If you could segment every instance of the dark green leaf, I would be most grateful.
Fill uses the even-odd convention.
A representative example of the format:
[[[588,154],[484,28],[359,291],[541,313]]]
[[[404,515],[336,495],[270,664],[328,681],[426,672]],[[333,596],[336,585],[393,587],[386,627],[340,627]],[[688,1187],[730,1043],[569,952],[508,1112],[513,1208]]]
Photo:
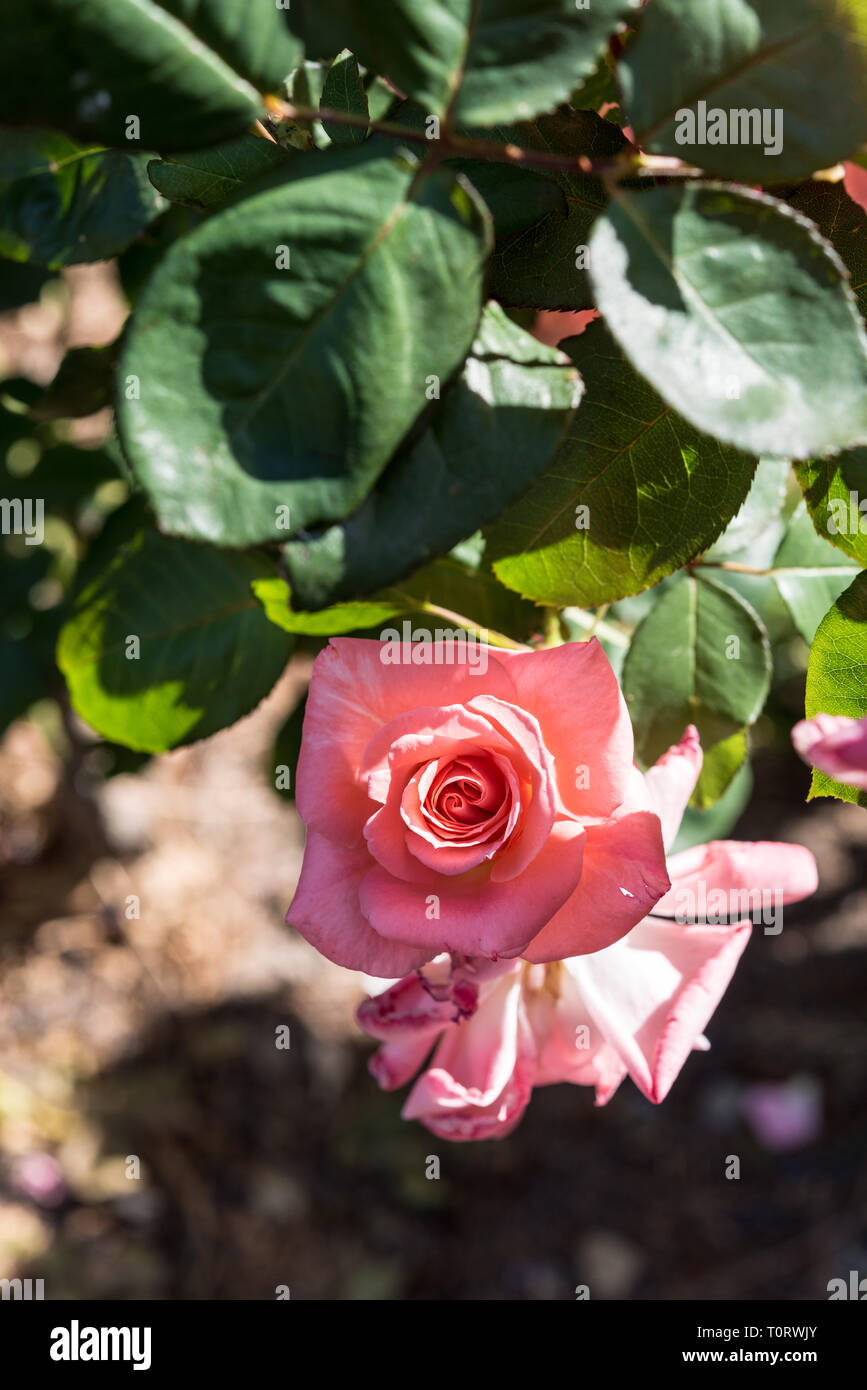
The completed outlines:
[[[300,57],[299,46],[287,26],[285,13],[270,2],[251,5],[249,0],[38,0],[5,0],[2,81],[0,85],[0,121],[9,124],[46,123],[83,138],[129,150],[131,141],[145,149],[184,149],[220,141],[245,131],[262,112],[258,91],[276,91]]]
[[[810,460],[797,466],[797,472],[811,517],[817,530],[842,552],[863,566],[867,566],[867,447],[845,452],[830,460]]]
[[[587,309],[596,304],[587,273],[590,227],[608,202],[602,180],[576,170],[551,172],[550,177],[558,182],[566,202],[566,216],[556,207],[537,215],[530,224],[511,234],[497,223],[497,243],[489,267],[488,292],[506,305],[544,309]],[[570,156],[586,155],[596,159],[613,157],[628,145],[619,128],[591,112],[565,109],[517,127],[500,128],[491,133],[495,139],[525,148]]]
[[[664,398],[698,428],[752,452],[796,458],[824,455],[867,441],[867,341],[841,262],[812,226],[781,202],[755,192],[692,182],[685,187],[670,185],[636,193],[621,188],[595,227],[590,242],[590,267],[599,309],[635,367],[650,380]]]
[[[720,176],[761,183],[798,178],[827,167],[847,156],[867,139],[864,87],[867,82],[867,8],[862,0],[705,0],[699,5],[677,0],[654,0],[645,12],[637,40],[628,47],[619,69],[625,104],[643,149],[676,156]]]
[[[837,600],[820,624],[812,645],[807,673],[806,714],[810,719],[819,713],[861,718],[867,716],[867,574],[859,573],[851,585]],[[826,774],[814,769],[810,797],[830,796],[867,806],[867,793],[837,782]]]
[[[69,264],[109,259],[129,245],[166,206],[147,179],[147,157],[77,145],[62,135],[48,131],[0,132],[0,254],[19,261],[33,261],[55,270]]]
[[[472,341],[480,313],[482,262],[489,245],[487,223],[474,199],[446,173],[425,176],[407,162],[366,144],[297,161],[288,177],[271,180],[240,202],[220,211],[169,251],[142,295],[121,362],[121,382],[138,381],[141,399],[120,398],[119,426],[126,451],[166,531],[236,545],[283,538],[299,528],[342,518],[361,501],[422,409],[433,380],[444,382],[459,368]]]
[[[703,808],[720,798],[743,762],[747,751],[744,731],[759,715],[769,689],[771,666],[768,638],[757,616],[743,600],[717,584],[685,574],[669,585],[635,632],[623,668],[623,688],[635,730],[637,756],[647,766],[681,737],[686,726],[695,723],[700,735],[706,763],[695,803]]]
[[[563,344],[585,379],[585,395],[562,446],[536,485],[488,530],[488,555],[500,580],[526,596],[547,604],[591,606],[639,592],[701,553],[716,538],[747,497],[756,460],[700,434],[665,404],[651,387],[636,374],[602,324],[593,324],[580,336]]]
[[[598,113],[603,108],[610,107],[615,109],[605,111],[605,119],[623,126],[626,118],[621,106],[621,95],[615,72],[615,61],[609,50],[604,55],[598,67],[575,88],[570,97],[569,103],[574,109],[591,110]]]
[[[833,183],[825,180],[812,180],[800,186],[788,202],[799,212],[813,221],[821,233],[834,247],[842,259],[851,277],[851,284],[862,319],[867,313],[867,217],[862,207],[849,196],[842,181]]]
[[[541,615],[538,609],[503,587],[489,570],[461,563],[456,557],[450,555],[441,557],[387,591],[396,601],[403,601],[407,611],[414,613],[413,626],[426,626],[422,616],[415,611],[427,604],[435,606],[427,621],[430,628],[456,629],[459,625],[455,617],[462,614],[474,626],[524,641],[532,635],[541,633]]]
[[[360,75],[357,60],[352,53],[345,49],[335,57],[324,82],[320,106],[325,109],[336,110],[349,115],[369,120],[367,96]],[[323,121],[324,129],[334,144],[357,144],[363,141],[367,132],[363,127],[345,125],[335,122]]]
[[[204,209],[214,208],[224,203],[252,179],[277,167],[286,165],[291,156],[282,146],[250,134],[244,135],[208,149],[170,155],[163,159],[151,160],[147,167],[149,177],[154,187],[172,202]]]
[[[210,735],[250,712],[270,690],[281,673],[292,647],[292,638],[268,620],[250,585],[270,572],[268,563],[255,556],[197,546],[146,530],[121,549],[101,575],[81,593],[59,639],[57,657],[77,713],[105,737],[136,750],[157,753]]]
[[[468,177],[485,202],[492,215],[496,237],[501,244],[503,239],[532,226],[536,226],[551,213],[557,213],[564,221],[569,209],[563,190],[555,180],[537,171],[501,162],[466,159],[454,159],[446,162],[446,167],[456,173]]]
[[[290,25],[305,39],[309,57],[330,57],[338,43],[351,49],[366,66],[383,75],[432,114],[442,115],[448,110],[457,119],[482,126],[534,116],[566,100],[580,77],[594,70],[614,30],[634,16],[640,0],[595,0],[581,8],[572,0],[391,0],[388,6],[373,10],[365,0],[340,0],[325,11],[315,0],[295,0],[289,13]]]
[[[302,608],[315,608],[390,584],[435,554],[448,549],[493,517],[537,477],[552,455],[579,397],[578,377],[563,354],[542,345],[509,320],[498,305],[489,305],[463,374],[444,397],[424,435],[392,462],[367,500],[343,525],[330,528],[317,538],[289,541],[284,553],[296,601]]]

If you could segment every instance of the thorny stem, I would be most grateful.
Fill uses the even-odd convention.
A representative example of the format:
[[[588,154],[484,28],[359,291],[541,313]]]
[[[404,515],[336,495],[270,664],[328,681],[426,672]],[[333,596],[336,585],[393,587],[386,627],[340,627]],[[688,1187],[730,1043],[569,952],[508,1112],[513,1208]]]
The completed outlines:
[[[490,160],[543,169],[555,169],[594,175],[615,181],[628,175],[692,177],[701,172],[672,157],[644,155],[632,146],[615,156],[594,160],[585,155],[561,155],[549,151],[525,149],[514,144],[457,135],[443,125],[439,137],[431,140],[424,130],[388,121],[371,121],[363,115],[330,108],[315,108],[298,105],[269,94],[265,99],[268,109],[276,116],[297,121],[318,121],[390,135],[406,141],[423,145],[443,158],[453,156]]]

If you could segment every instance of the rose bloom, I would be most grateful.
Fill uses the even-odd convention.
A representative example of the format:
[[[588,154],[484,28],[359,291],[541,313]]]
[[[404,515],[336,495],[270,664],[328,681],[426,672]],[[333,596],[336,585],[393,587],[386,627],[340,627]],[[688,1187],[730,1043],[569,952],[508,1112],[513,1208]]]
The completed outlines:
[[[806,762],[839,781],[861,790],[867,790],[867,717],[860,719],[821,713],[812,718],[801,721],[793,727],[791,736],[795,749]]]
[[[725,925],[681,924],[684,901],[706,902],[722,891],[732,903],[792,902],[811,894],[817,883],[815,860],[808,850],[797,845],[717,841],[672,855],[667,864],[673,888],[634,929],[603,949],[545,965],[533,960],[492,962],[443,958],[404,978],[359,1006],[360,1026],[383,1043],[369,1065],[383,1089],[397,1088],[411,1079],[436,1045],[433,1057],[412,1088],[402,1111],[445,1140],[504,1138],[521,1119],[534,1087],[560,1082],[595,1086],[596,1104],[605,1104],[627,1074],[652,1102],[662,1101],[692,1049],[707,1049],[704,1028],[728,984],[752,930],[750,919]],[[702,765],[697,731],[691,727],[642,780],[664,828],[666,846],[671,845]]]
[[[335,638],[314,662],[296,781],[297,808],[308,829],[301,877],[287,920],[330,960],[379,977],[396,977],[447,953],[491,962],[517,959],[540,964],[597,952],[624,937],[669,890],[661,823],[644,778],[634,769],[632,728],[616,677],[596,640],[537,651],[486,649],[484,667],[455,659],[455,651],[438,642],[385,644],[372,640]]]

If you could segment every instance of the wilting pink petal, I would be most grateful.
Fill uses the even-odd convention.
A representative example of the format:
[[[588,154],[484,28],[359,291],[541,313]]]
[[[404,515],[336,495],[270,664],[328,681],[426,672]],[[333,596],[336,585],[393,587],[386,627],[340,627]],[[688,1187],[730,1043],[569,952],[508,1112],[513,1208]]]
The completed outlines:
[[[494,982],[476,1014],[445,1032],[429,1069],[421,1074],[401,1111],[405,1118],[419,1119],[437,1136],[454,1141],[505,1137],[519,1121],[530,1097],[535,1066],[535,1046],[523,1006],[520,968]]]
[[[673,844],[690,797],[694,791],[702,766],[703,756],[697,729],[690,724],[679,744],[673,746],[645,773],[645,782],[650,795],[651,808],[659,815],[663,829],[663,840],[667,851]]]
[[[839,781],[862,790],[867,790],[867,717],[858,719],[821,713],[795,725],[792,731],[792,739],[795,749],[806,762]]]
[[[727,986],[752,930],[748,920],[722,925],[690,925],[658,915],[662,908],[694,918],[705,908],[728,911],[794,901],[814,890],[817,870],[811,853],[799,846],[769,843],[713,842],[670,857],[671,892],[656,901],[666,883],[652,882],[664,824],[670,842],[700,769],[701,751],[691,728],[644,778],[633,768],[623,784],[624,798],[614,816],[600,825],[588,824],[584,833],[584,867],[577,888],[517,961],[493,960],[456,955],[436,962],[360,1008],[359,1019],[368,1032],[385,1041],[370,1065],[384,1087],[402,1084],[423,1062],[438,1037],[437,1052],[414,1086],[404,1111],[444,1138],[502,1137],[519,1121],[532,1087],[564,1081],[595,1087],[597,1104],[605,1104],[627,1073],[654,1103],[664,1098],[690,1052],[710,1046],[703,1030]],[[628,931],[618,899],[648,903],[654,910]],[[596,934],[602,948],[587,949]]]
[[[567,963],[589,1012],[639,1088],[655,1103],[662,1100],[697,1042],[727,986],[752,931],[749,922],[727,927],[689,927],[648,918],[624,939],[608,949]]]
[[[811,852],[802,846],[777,842],[712,841],[670,856],[668,862],[672,888],[654,907],[654,916],[675,916],[681,921],[745,917],[754,911],[774,908],[801,900],[814,892],[818,881],[816,862]]]

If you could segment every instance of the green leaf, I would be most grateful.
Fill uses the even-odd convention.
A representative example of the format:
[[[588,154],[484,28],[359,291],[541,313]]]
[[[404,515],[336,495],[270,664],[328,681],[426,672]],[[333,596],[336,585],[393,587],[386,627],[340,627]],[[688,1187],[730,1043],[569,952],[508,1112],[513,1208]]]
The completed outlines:
[[[749,451],[800,459],[833,453],[867,440],[867,342],[842,263],[811,225],[782,203],[759,193],[717,185],[692,183],[634,193],[621,188],[595,227],[590,241],[590,268],[599,308],[633,365],[696,427]]]
[[[720,537],[705,553],[704,559],[715,561],[742,560],[757,568],[770,564],[785,530],[785,521],[783,514],[791,468],[790,461],[782,459],[762,459],[758,462],[747,499]],[[769,544],[769,548],[765,557],[765,548]]]
[[[489,246],[487,218],[467,191],[441,170],[430,175],[368,143],[297,160],[286,177],[272,177],[241,201],[220,211],[170,249],[141,296],[120,366],[121,381],[139,383],[139,400],[121,396],[118,424],[126,451],[165,531],[235,546],[282,538],[299,528],[341,519],[362,500],[423,408],[432,380],[446,382],[462,363],[475,333],[481,308],[482,263]]]
[[[626,118],[621,106],[621,95],[616,76],[614,59],[609,49],[604,55],[597,68],[579,84],[570,96],[569,105],[576,109],[591,110],[598,113],[604,107],[614,108],[606,112],[605,119],[613,122],[621,126],[625,124]]]
[[[817,533],[809,517],[805,504],[800,502],[773,561],[775,583],[805,641],[810,644],[822,619],[830,607],[851,582],[857,567]]]
[[[335,57],[324,82],[320,106],[325,109],[330,109],[369,120],[367,95],[361,80],[357,59],[345,49]],[[364,140],[367,133],[364,128],[342,125],[336,122],[323,121],[324,129],[334,144],[358,144]]]
[[[566,216],[557,207],[539,211],[531,222],[511,233],[494,212],[498,240],[489,267],[488,292],[506,305],[542,309],[586,309],[596,305],[586,269],[591,226],[609,202],[602,180],[578,170],[552,171],[551,176],[560,186],[566,205]],[[494,130],[492,137],[524,148],[569,156],[585,155],[594,159],[614,157],[628,144],[618,127],[590,112],[565,109],[523,125]]]
[[[712,717],[709,722],[704,720],[698,727],[704,730],[708,743],[703,759],[701,771],[688,805],[700,812],[705,812],[722,801],[738,778],[749,766],[750,745],[747,729],[740,729],[731,734],[712,741],[718,726]]]
[[[798,465],[796,470],[812,520],[818,532],[846,555],[857,561],[862,567],[867,565],[867,448],[859,448],[842,453],[832,460],[811,460]]]
[[[149,161],[147,169],[151,184],[173,203],[204,209],[211,209],[224,203],[252,179],[288,163],[292,155],[281,146],[249,133],[209,149],[176,154]]]
[[[365,0],[341,0],[323,13],[321,6],[300,0],[289,11],[289,23],[305,40],[309,57],[328,57],[335,49],[332,37],[353,51],[364,65],[391,79],[395,86],[431,113],[442,116],[447,110],[455,119],[483,126],[533,116],[566,101],[579,78],[593,72],[614,30],[635,16],[640,0],[596,0],[580,9],[573,0],[393,0],[373,14]]]
[[[623,668],[623,689],[635,731],[637,756],[646,767],[680,739],[687,724],[698,727],[705,759],[702,777],[692,802],[703,809],[721,797],[745,759],[747,748],[744,730],[758,717],[768,693],[771,670],[770,651],[766,633],[754,611],[734,593],[714,583],[685,574],[669,585],[635,632]]]
[[[552,456],[580,396],[578,377],[565,355],[542,345],[508,319],[498,305],[488,305],[462,377],[446,392],[423,436],[395,458],[363,505],[343,525],[330,528],[318,537],[289,541],[283,554],[298,606],[312,609],[390,584],[434,555],[448,549],[496,515],[537,477]]]
[[[807,673],[806,698],[806,717],[811,718],[820,713],[860,718],[867,716],[867,574],[859,573],[849,587],[837,600],[820,624],[812,645]],[[836,781],[825,773],[814,770],[809,798],[829,795],[867,807],[867,793]]]
[[[704,0],[699,6],[676,0],[654,0],[644,14],[638,37],[628,48],[618,68],[625,102],[642,149],[676,156],[720,176],[760,183],[803,177],[843,159],[867,139],[867,116],[863,96],[867,75],[867,7],[862,0]]]
[[[138,751],[156,753],[209,736],[251,711],[267,694],[281,674],[293,646],[291,637],[269,622],[250,585],[269,573],[268,562],[255,556],[196,546],[146,530],[118,551],[109,566],[81,593],[59,637],[57,659],[76,711],[103,736]]]
[[[851,284],[862,319],[867,313],[867,217],[862,207],[849,196],[842,180],[835,183],[824,180],[810,180],[800,186],[788,201],[793,208],[813,221],[821,233],[834,247],[843,261],[851,278]]]
[[[57,133],[45,131],[0,132],[0,254],[17,261],[33,261],[55,270],[70,264],[110,259],[130,244],[166,206],[147,179],[147,157],[81,146]]]
[[[811,460],[797,465],[797,475],[816,529],[842,551],[864,566],[867,562],[867,449],[857,448],[838,455],[834,460]],[[840,254],[851,275],[851,283],[861,315],[867,314],[867,217],[860,205],[848,195],[843,184],[815,180],[802,185],[790,199],[793,207],[811,218]]]
[[[745,760],[732,778],[723,794],[704,810],[692,805],[687,807],[670,853],[674,854],[709,841],[730,838],[733,829],[750,800],[755,782],[749,761]]]
[[[484,201],[492,215],[496,237],[499,241],[515,233],[537,225],[554,211],[564,220],[569,209],[563,190],[557,181],[534,170],[501,162],[459,158],[446,161],[445,167],[468,178]]]
[[[294,802],[297,764],[300,755],[304,720],[306,709],[308,690],[302,696],[279,729],[272,748],[269,771],[269,780],[279,796]]]
[[[741,506],[750,487],[756,460],[701,435],[677,415],[632,368],[601,323],[563,345],[581,372],[586,393],[564,441],[546,472],[526,495],[487,530],[488,555],[500,580],[539,603],[589,607],[639,592],[705,550]]]
[[[453,555],[441,557],[387,591],[390,597],[405,604],[406,611],[414,613],[413,626],[452,629],[459,626],[459,617],[463,616],[476,627],[524,641],[532,635],[541,634],[541,615],[538,609],[502,586],[487,568],[464,564]],[[426,605],[434,606],[427,621],[419,610]]]
[[[373,597],[370,601],[336,604],[316,612],[298,611],[290,606],[290,588],[282,578],[271,576],[253,582],[253,591],[263,606],[270,621],[289,633],[306,636],[331,636],[380,626],[406,610],[406,604],[401,598]]]
[[[4,15],[4,47],[0,103],[0,123],[49,124],[77,136],[129,150],[130,136],[145,149],[184,149],[217,142],[243,132],[261,113],[260,91],[275,91],[298,61],[301,50],[285,21],[287,16],[272,3],[251,5],[249,0],[39,0],[6,0]],[[128,117],[138,118],[138,128],[130,127]]]
[[[469,626],[524,639],[540,629],[538,610],[501,586],[481,561],[464,562],[456,551],[439,558],[400,583],[379,591],[366,600],[336,604],[317,611],[298,611],[290,605],[290,588],[283,579],[271,577],[253,583],[253,588],[270,621],[299,638],[324,638],[347,633],[375,637],[384,624],[391,626],[398,617],[411,617],[411,630],[461,626],[464,618]]]

